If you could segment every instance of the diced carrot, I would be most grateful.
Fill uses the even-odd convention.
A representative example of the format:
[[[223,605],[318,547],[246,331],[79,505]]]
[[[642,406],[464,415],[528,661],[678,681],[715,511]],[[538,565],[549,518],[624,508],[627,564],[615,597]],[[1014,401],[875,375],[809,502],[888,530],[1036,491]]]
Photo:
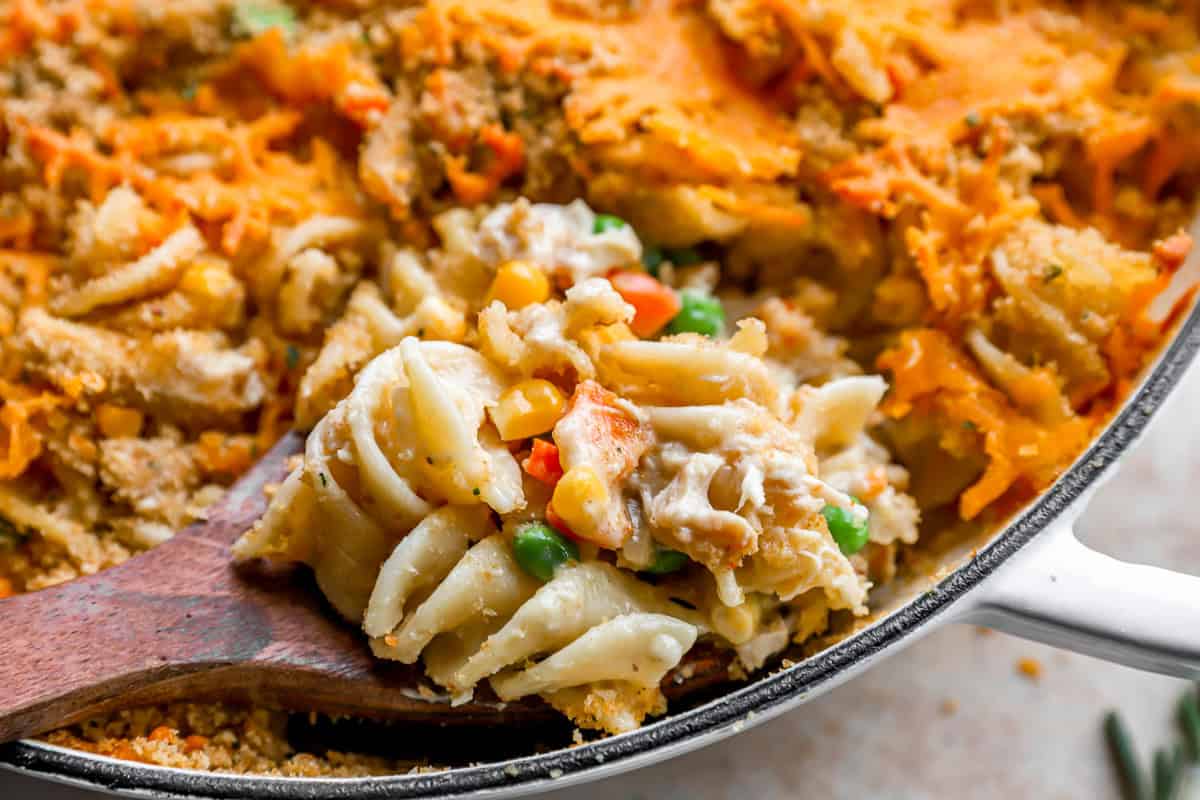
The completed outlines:
[[[523,461],[523,468],[535,479],[550,486],[554,486],[563,477],[563,471],[559,458],[559,452],[556,445],[543,439],[534,439],[530,456]]]
[[[681,302],[677,293],[647,273],[635,271],[615,271],[608,276],[615,290],[635,309],[635,316],[630,327],[636,335],[643,338],[652,336],[668,324],[680,312]]]
[[[0,599],[15,595],[15,589],[11,581],[4,577],[0,576]]]

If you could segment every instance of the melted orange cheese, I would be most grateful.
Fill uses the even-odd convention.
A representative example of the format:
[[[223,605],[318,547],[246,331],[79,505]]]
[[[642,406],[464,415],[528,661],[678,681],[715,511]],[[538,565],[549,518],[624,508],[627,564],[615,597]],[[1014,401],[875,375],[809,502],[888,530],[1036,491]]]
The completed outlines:
[[[899,345],[882,356],[877,364],[894,375],[893,390],[884,401],[884,412],[896,419],[914,412],[939,416],[945,423],[943,438],[948,450],[954,449],[951,440],[961,429],[977,432],[989,461],[981,477],[960,496],[959,507],[963,519],[971,519],[1014,487],[1034,493],[1046,487],[1064,470],[1088,442],[1094,422],[1077,416],[1049,428],[1018,412],[1003,393],[990,385],[969,359],[946,334],[929,328],[902,333]],[[1043,386],[1035,379],[1022,389],[1027,392],[1056,391],[1052,383]]]
[[[692,3],[681,0],[648,0],[631,16],[599,21],[567,13],[548,0],[513,3],[508,0],[433,0],[416,22],[432,41],[438,42],[443,60],[450,60],[455,41],[478,41],[491,48],[509,69],[525,68],[556,75],[570,85],[565,104],[566,120],[595,163],[648,177],[699,182],[737,182],[770,181],[794,173],[801,159],[797,139],[777,110],[741,83],[723,54],[721,36]]]

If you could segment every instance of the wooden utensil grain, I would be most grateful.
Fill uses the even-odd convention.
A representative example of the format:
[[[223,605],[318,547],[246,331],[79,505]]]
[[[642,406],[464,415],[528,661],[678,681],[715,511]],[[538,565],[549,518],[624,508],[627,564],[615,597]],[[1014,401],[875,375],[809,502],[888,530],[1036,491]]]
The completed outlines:
[[[0,617],[4,627],[0,657],[0,742],[38,734],[108,710],[180,699],[221,699],[297,709],[436,724],[501,724],[546,717],[550,712],[541,702],[500,703],[474,702],[454,707],[422,699],[416,690],[421,669],[372,659],[361,632],[338,619],[309,581],[239,574],[230,558],[229,545],[265,511],[264,487],[283,480],[289,458],[302,450],[303,437],[293,432],[285,437],[198,522],[150,551],[109,570],[48,589],[0,600]],[[699,654],[691,661],[686,686],[669,675],[663,686],[671,695],[725,678],[726,658]]]
[[[414,693],[419,668],[381,663],[371,658],[360,633],[338,620],[313,588],[294,581],[240,575],[231,562],[229,547],[266,509],[265,485],[284,479],[287,459],[302,449],[303,437],[294,433],[285,437],[210,510],[207,520],[187,528],[162,545],[112,569],[56,587],[0,601],[4,645],[0,665],[0,742],[35,734],[114,708],[179,699],[221,698],[340,713],[422,720],[490,721],[544,712],[531,704],[466,704],[447,714],[448,706],[422,700]]]

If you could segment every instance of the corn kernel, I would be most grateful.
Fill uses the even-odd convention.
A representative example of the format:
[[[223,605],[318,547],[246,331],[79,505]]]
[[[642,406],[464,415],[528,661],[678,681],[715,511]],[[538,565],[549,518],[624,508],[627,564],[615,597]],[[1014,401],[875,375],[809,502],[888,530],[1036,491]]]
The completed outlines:
[[[494,300],[498,300],[510,309],[518,309],[534,303],[546,302],[550,295],[550,285],[546,274],[534,263],[523,260],[510,260],[500,266],[490,288],[485,302],[489,304]]]
[[[139,410],[111,404],[103,404],[96,408],[95,416],[97,424],[102,435],[109,438],[135,437],[139,435],[143,422],[143,415]]]
[[[527,438],[549,431],[562,416],[566,405],[566,399],[563,394],[554,384],[542,379],[528,379],[514,385],[503,392],[496,406],[491,409],[491,417],[502,439],[508,441]]]
[[[551,501],[554,513],[558,515],[574,534],[582,538],[589,539],[596,533],[607,510],[608,488],[592,468],[585,466],[577,466],[568,470],[556,486]]]
[[[187,268],[180,279],[179,287],[185,294],[214,298],[222,298],[240,289],[235,279],[224,265],[215,261],[201,261]]]

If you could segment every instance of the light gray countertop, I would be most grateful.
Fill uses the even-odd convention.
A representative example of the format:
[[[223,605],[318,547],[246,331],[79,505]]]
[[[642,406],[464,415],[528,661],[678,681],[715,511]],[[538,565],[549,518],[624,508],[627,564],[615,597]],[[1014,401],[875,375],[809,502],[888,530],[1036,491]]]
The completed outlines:
[[[656,800],[726,798],[931,800],[943,798],[1049,798],[1117,800],[1118,796],[1100,733],[1100,716],[1109,707],[1120,708],[1135,731],[1144,755],[1172,735],[1176,700],[1185,682],[1143,673],[967,626],[950,626],[853,681],[783,717],[689,756],[600,783],[543,796],[557,800]],[[1194,409],[1200,407],[1200,371],[1194,370],[1117,476],[1096,498],[1080,529],[1086,541],[1116,557],[1200,573],[1200,519],[1193,508],[1200,491],[1200,430]],[[86,800],[95,794],[43,784],[0,771],[0,798],[27,800]],[[1036,658],[1042,673],[1036,680],[1020,673],[1018,661]]]

